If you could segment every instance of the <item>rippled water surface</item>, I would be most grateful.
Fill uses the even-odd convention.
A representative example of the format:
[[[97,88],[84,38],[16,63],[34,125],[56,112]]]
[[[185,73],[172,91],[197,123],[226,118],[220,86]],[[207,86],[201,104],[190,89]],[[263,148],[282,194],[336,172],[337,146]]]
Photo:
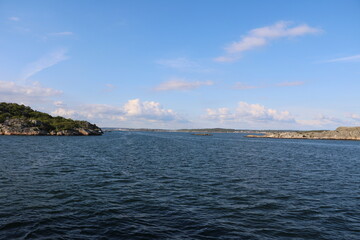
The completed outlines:
[[[267,139],[249,139],[240,134],[215,134],[211,136],[196,136],[186,133],[118,132],[111,132],[99,137],[46,137],[0,136],[0,239],[360,239],[360,142],[350,141],[295,140]]]

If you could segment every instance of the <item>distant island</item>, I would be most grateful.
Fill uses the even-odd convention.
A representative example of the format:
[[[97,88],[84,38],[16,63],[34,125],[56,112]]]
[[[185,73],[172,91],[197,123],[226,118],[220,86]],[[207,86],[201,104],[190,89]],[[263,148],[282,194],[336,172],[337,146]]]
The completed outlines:
[[[302,131],[280,132],[265,132],[264,134],[260,135],[248,135],[245,137],[260,138],[271,138],[294,139],[317,139],[340,140],[360,140],[360,127],[338,127],[336,130],[332,131]]]
[[[48,114],[36,111],[27,106],[21,105],[14,103],[8,103],[2,102],[0,105],[0,135],[40,135],[63,136],[75,136],[102,135],[103,131],[97,126],[86,121],[78,121],[61,117],[60,116],[54,117]]]

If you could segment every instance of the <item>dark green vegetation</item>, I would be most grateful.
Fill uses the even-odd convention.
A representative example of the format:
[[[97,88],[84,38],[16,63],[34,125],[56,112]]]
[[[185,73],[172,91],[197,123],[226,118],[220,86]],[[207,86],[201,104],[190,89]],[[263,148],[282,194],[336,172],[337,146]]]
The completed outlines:
[[[84,121],[76,121],[71,119],[67,119],[59,116],[53,118],[51,115],[34,110],[27,106],[17,104],[13,103],[8,103],[2,102],[0,105],[0,124],[5,122],[6,120],[10,119],[33,120],[41,122],[45,130],[49,131],[56,130],[54,131],[70,130],[76,128],[86,127],[88,122]]]

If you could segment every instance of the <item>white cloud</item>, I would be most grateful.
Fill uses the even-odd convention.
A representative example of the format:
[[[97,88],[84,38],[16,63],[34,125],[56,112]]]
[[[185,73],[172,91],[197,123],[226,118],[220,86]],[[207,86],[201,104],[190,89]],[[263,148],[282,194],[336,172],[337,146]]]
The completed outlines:
[[[189,90],[201,87],[202,86],[209,86],[215,84],[211,81],[196,81],[190,82],[180,78],[174,78],[170,80],[162,83],[156,87],[155,86],[154,90],[159,91],[179,90]]]
[[[212,120],[216,120],[221,122],[230,121],[235,121],[236,118],[236,114],[230,112],[230,109],[226,108],[219,108],[217,109],[206,109],[207,114],[206,117],[207,118]]]
[[[92,104],[84,105],[80,106],[75,109],[70,109],[61,107],[52,112],[52,115],[59,116],[75,118],[80,119],[96,119],[100,121],[105,120],[114,120],[115,122],[132,121],[157,122],[186,122],[186,120],[178,115],[177,113],[170,109],[166,109],[162,107],[160,103],[152,101],[145,101],[143,102],[138,99],[133,99],[128,101],[122,106],[117,106],[102,104]]]
[[[62,94],[61,91],[50,88],[42,87],[39,83],[35,82],[31,84],[23,85],[19,84],[15,82],[7,81],[0,81],[0,101],[11,102],[17,102],[15,103],[24,102],[28,103],[41,102],[45,102],[50,98]]]
[[[118,119],[123,120],[124,118],[122,117],[124,114],[123,110],[119,107],[103,104],[86,104],[88,105],[83,105],[79,106],[74,109],[64,108],[66,107],[61,107],[57,109],[51,113],[52,115],[57,116],[69,117],[79,119],[109,119],[113,120]]]
[[[284,82],[276,84],[276,86],[282,86],[286,87],[291,86],[298,86],[303,85],[306,83],[302,81],[295,81],[293,82]]]
[[[99,104],[86,104],[88,105],[83,105],[79,106],[74,109],[67,108],[63,107],[58,108],[50,113],[54,116],[60,116],[68,118],[93,120],[94,119],[109,119],[114,120],[116,119],[123,114],[121,110],[115,107],[109,105]]]
[[[252,30],[246,35],[242,37],[240,41],[234,42],[226,47],[225,50],[227,54],[213,59],[218,62],[228,62],[235,61],[241,57],[241,53],[263,46],[267,45],[271,41],[279,38],[290,37],[295,37],[309,34],[313,34],[322,32],[321,29],[311,27],[305,24],[294,26],[289,22],[280,21],[270,26],[266,26],[261,28],[257,28]]]
[[[244,102],[240,102],[236,111],[237,116],[261,121],[293,121],[294,119],[288,111],[280,111],[268,108],[262,105],[258,104],[251,104]]]
[[[158,102],[150,101],[141,102],[140,99],[132,99],[134,100],[129,100],[123,107],[124,112],[126,117],[133,117],[140,118],[152,121],[156,121],[158,120],[163,121],[167,121],[180,120],[179,116],[172,110],[170,109],[164,109]]]
[[[244,102],[239,102],[237,108],[233,109],[228,108],[206,109],[206,114],[204,117],[208,120],[212,120],[213,123],[220,124],[224,127],[244,128],[255,129],[255,128],[262,129],[293,129],[297,130],[302,129],[312,130],[317,129],[334,129],[340,126],[358,126],[360,122],[360,114],[352,114],[342,117],[337,117],[321,114],[319,114],[313,118],[309,119],[303,119],[290,113],[289,111],[285,111],[272,109],[259,104],[251,104]]]
[[[238,106],[235,110],[231,111],[231,110],[227,108],[211,109],[206,109],[207,113],[206,118],[223,122],[240,122],[247,123],[266,122],[264,123],[273,122],[295,122],[294,117],[287,111],[280,111],[268,108],[262,105],[258,104],[251,104],[244,102],[239,102]]]
[[[9,17],[8,19],[12,21],[18,21],[22,20],[18,17],[12,16],[14,17]]]
[[[66,32],[61,32],[51,33],[48,35],[55,36],[70,36],[74,34],[73,32],[65,31]]]
[[[345,62],[360,61],[360,55],[355,55],[353,56],[344,57],[340,58],[332,59],[324,61],[325,62]]]
[[[51,53],[44,56],[38,60],[34,62],[29,64],[24,71],[22,80],[25,80],[36,74],[41,71],[54,65],[67,59],[68,59],[68,56],[66,56],[66,49],[58,49],[58,50],[51,52]]]

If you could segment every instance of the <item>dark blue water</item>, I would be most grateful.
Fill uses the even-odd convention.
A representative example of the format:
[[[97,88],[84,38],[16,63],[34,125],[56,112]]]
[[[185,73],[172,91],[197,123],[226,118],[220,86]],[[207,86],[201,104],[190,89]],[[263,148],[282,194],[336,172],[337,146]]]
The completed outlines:
[[[350,141],[295,140],[267,139],[249,139],[240,134],[215,134],[211,136],[195,136],[185,133],[117,132],[112,132],[99,137],[46,137],[0,136],[0,239],[360,239],[360,142]]]

